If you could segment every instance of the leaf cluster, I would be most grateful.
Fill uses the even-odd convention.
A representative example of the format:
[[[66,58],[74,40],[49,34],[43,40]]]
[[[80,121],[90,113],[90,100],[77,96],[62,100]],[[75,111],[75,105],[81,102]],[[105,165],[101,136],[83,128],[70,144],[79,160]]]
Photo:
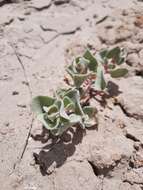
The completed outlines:
[[[65,82],[70,86],[66,89],[58,89],[55,93],[53,97],[45,96],[38,96],[32,99],[32,110],[36,113],[37,117],[42,123],[52,134],[57,136],[62,135],[64,131],[65,131],[70,127],[80,125],[83,129],[94,126],[96,123],[95,117],[97,112],[97,108],[90,106],[90,99],[98,94],[102,95],[107,87],[105,78],[105,74],[109,74],[111,77],[116,78],[125,76],[128,72],[128,70],[119,66],[124,63],[124,54],[123,50],[118,47],[109,50],[107,49],[95,54],[95,56],[87,49],[82,57],[77,57],[72,63],[72,64],[67,67],[66,70],[71,79],[70,83],[69,78],[65,78]]]

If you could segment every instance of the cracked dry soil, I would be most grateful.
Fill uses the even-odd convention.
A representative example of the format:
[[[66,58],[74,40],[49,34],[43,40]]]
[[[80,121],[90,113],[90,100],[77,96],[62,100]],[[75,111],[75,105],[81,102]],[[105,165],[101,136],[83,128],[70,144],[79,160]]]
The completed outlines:
[[[137,0],[46,0],[0,0],[0,85],[1,89],[0,94],[0,190],[108,190],[143,190],[143,0]],[[78,128],[70,129],[60,140],[50,136],[47,132],[35,118],[31,112],[30,107],[31,97],[38,95],[52,95],[53,91],[60,86],[64,86],[63,77],[65,73],[65,67],[75,56],[79,55],[88,47],[94,52],[103,48],[117,46],[124,47],[127,53],[126,67],[130,70],[126,78],[113,80],[108,82],[109,92],[111,96],[103,102],[93,101],[93,105],[97,106],[99,111],[98,116],[98,127],[94,129],[83,131]]]

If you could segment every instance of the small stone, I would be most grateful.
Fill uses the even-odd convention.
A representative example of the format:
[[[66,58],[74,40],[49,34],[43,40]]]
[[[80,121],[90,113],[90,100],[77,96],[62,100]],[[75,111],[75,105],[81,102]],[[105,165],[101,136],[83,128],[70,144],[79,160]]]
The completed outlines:
[[[138,15],[134,23],[137,27],[142,28],[143,28],[143,16],[141,14],[139,17]]]
[[[135,37],[135,40],[139,42],[140,44],[143,43],[143,32],[141,30],[140,33],[139,31]]]
[[[22,108],[26,108],[26,105],[24,104],[17,104],[17,106]]]
[[[135,142],[134,144],[134,148],[137,150],[139,150],[140,146],[140,142]]]
[[[18,95],[20,93],[16,91],[14,91],[13,90],[12,95]]]
[[[28,9],[27,8],[24,12],[24,16],[25,14],[26,16],[31,14],[31,11]]]
[[[3,124],[8,127],[9,125],[9,121],[8,123],[7,121]]]
[[[7,128],[5,128],[1,130],[0,133],[2,135],[7,135],[8,131],[7,132]]]
[[[1,18],[0,16],[0,25],[4,25],[3,26],[11,24],[14,20],[15,19],[11,16],[5,15]]]
[[[34,8],[40,11],[41,10],[48,8],[51,4],[51,0],[34,0],[30,2],[32,3],[30,7]]]
[[[69,0],[54,0],[54,4],[57,5],[66,4],[64,3],[69,3],[71,1]]]
[[[95,14],[93,16],[94,19],[98,18],[98,16],[99,15]]]
[[[34,159],[32,159],[30,163],[30,166],[35,166],[36,164]]]
[[[127,16],[128,15],[128,11],[127,10],[123,10],[122,13],[123,16]]]
[[[25,81],[22,81],[22,85],[23,84],[27,86],[29,86],[29,83]]]
[[[127,60],[126,61],[128,65],[133,66],[137,66],[139,63],[139,58],[137,54],[135,53],[131,53],[133,54],[129,54],[127,57]]]
[[[18,18],[20,21],[24,21],[25,20],[25,16],[23,15],[19,15]]]

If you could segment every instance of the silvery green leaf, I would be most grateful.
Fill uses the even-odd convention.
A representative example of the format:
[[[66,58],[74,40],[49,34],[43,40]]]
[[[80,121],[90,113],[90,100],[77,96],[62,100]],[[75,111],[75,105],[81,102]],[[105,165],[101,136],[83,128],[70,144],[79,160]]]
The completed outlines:
[[[88,61],[89,59],[89,68],[90,70],[95,72],[97,69],[98,63],[96,59],[91,53],[88,49],[84,54],[83,57],[87,59]]]
[[[76,72],[76,70],[74,73],[73,69],[73,65],[69,65],[71,66],[68,66],[66,70],[69,75],[73,78],[73,77]]]
[[[84,113],[81,107],[80,102],[80,95],[78,90],[77,89],[74,89],[70,90],[64,95],[67,96],[75,103],[75,113],[79,115],[84,115]]]
[[[80,115],[72,114],[70,116],[69,114],[70,122],[71,124],[75,124],[83,122],[82,121],[82,117]]]
[[[111,70],[110,73],[111,77],[116,78],[122,77],[126,75],[128,72],[128,70],[124,68],[119,68],[115,70]]]
[[[84,57],[80,57],[78,63],[79,64],[84,65],[86,68],[89,64],[90,60],[89,60]]]
[[[52,130],[57,128],[60,122],[59,118],[53,122],[52,122],[49,120],[48,119],[46,113],[42,114],[39,114],[37,117],[38,120],[42,122],[42,123],[48,130]]]
[[[80,98],[79,91],[76,89],[71,89],[65,93],[65,97],[67,97],[71,99],[71,101],[73,101],[75,103],[80,100]]]
[[[82,56],[79,56],[75,58],[75,63],[78,63],[81,57]]]
[[[59,127],[56,129],[51,131],[52,134],[56,136],[60,136],[61,135],[70,127],[72,126],[70,125],[66,124],[68,125],[59,124]]]
[[[86,74],[87,73],[89,61],[83,57],[81,57],[80,59],[79,57],[78,63],[77,61],[75,67],[78,74]]]
[[[85,106],[84,108],[83,106],[83,112],[89,116],[90,118],[95,116],[96,112],[97,114],[97,109],[94,107],[89,106]]]
[[[124,61],[124,52],[121,48],[117,47],[114,48],[109,51],[108,50],[107,58],[109,59],[113,59],[117,65],[119,65],[123,63]]]
[[[94,115],[90,116],[92,115],[85,114],[85,116],[83,118],[84,123],[83,121],[84,125],[84,127],[87,128],[91,127],[96,124],[95,118]]]
[[[45,106],[43,106],[43,108],[44,112],[48,112],[49,111],[49,107]]]
[[[114,64],[108,64],[108,68],[109,70],[114,69],[115,69],[116,65]]]
[[[64,106],[64,104],[62,100],[61,101],[60,113],[59,111],[60,115],[60,117],[61,117],[65,120],[69,121],[69,117],[65,111]]]
[[[78,88],[82,85],[84,81],[88,78],[89,74],[75,74],[73,77],[75,86]]]
[[[120,57],[117,64],[120,65],[125,62],[125,55],[121,56],[123,57]]]
[[[75,110],[75,104],[74,103],[69,97],[65,96],[63,100],[65,109],[68,110]]]
[[[55,94],[57,98],[61,98],[61,100],[70,89],[58,89],[57,91],[56,89],[56,94]]]
[[[54,103],[57,105],[59,109],[59,113],[60,117],[61,117],[66,120],[69,120],[69,118],[65,111],[64,106],[63,100],[58,100]]]
[[[69,111],[74,111],[75,110],[75,106],[72,102],[71,104],[67,105],[66,110]]]
[[[64,104],[65,108],[66,107],[70,104],[74,102],[68,97],[66,95],[63,100]]]
[[[54,105],[48,106],[50,107],[44,106],[43,105],[43,110],[47,113],[49,114],[54,113],[58,111],[58,107],[57,106],[53,104]]]
[[[50,131],[52,135],[57,136],[58,136],[58,131],[59,130],[55,129]]]
[[[106,85],[106,84],[103,73],[103,69],[102,65],[99,65],[97,69],[97,73],[95,83],[93,84],[93,88],[98,91],[101,91],[105,89]]]
[[[44,106],[43,107],[44,112],[45,111],[48,119],[53,122],[57,117],[59,115],[59,111],[57,106],[54,104],[48,107]]]
[[[112,58],[118,59],[120,55],[120,51],[121,52],[119,47],[116,47],[108,51],[107,56],[106,54],[107,58],[111,59]]]
[[[99,53],[99,55],[100,55],[102,59],[106,59],[106,58],[108,51],[107,49],[103,49],[105,50],[101,50]]]
[[[89,119],[84,122],[86,127],[86,128],[93,127],[96,123],[94,119],[92,118],[90,119]]]
[[[35,111],[36,114],[40,114],[44,112],[43,107],[43,106],[47,106],[47,107],[52,105],[54,103],[55,99],[47,96],[38,96],[34,98],[33,98],[31,106],[34,113]]]
[[[52,122],[54,122],[56,118],[57,119],[59,116],[59,112],[55,112],[57,113],[53,113],[49,115],[47,115],[47,118]]]
[[[83,121],[79,123],[80,127],[83,129],[87,128],[86,127],[85,122]]]

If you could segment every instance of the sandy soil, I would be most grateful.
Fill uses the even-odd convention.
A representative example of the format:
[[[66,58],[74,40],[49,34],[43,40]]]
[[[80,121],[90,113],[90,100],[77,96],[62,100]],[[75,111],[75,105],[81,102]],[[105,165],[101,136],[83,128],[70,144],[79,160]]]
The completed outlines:
[[[34,0],[28,1],[18,0],[12,1],[4,0],[0,0],[0,107],[0,189],[3,190],[106,190],[143,190],[143,0],[136,0]],[[126,63],[129,73],[127,77],[109,82],[109,87],[112,96],[117,96],[118,102],[115,104],[112,97],[108,99],[106,105],[101,105],[97,102],[92,103],[99,108],[98,118],[99,122],[98,128],[86,131],[86,135],[81,129],[71,129],[68,133],[63,136],[61,141],[55,143],[57,139],[51,139],[49,135],[31,113],[30,104],[32,97],[39,95],[52,95],[54,89],[64,85],[63,80],[63,76],[65,72],[65,66],[76,56],[82,53],[87,46],[94,52],[100,48],[116,46],[124,47],[127,53],[127,58]]]

